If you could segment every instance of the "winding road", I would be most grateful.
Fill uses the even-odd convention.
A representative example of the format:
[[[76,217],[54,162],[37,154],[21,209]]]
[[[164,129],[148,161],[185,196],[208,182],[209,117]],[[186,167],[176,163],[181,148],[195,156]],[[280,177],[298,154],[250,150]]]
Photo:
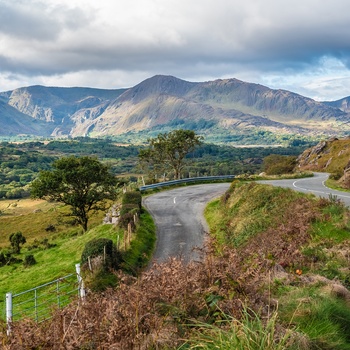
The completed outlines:
[[[154,254],[154,260],[158,262],[164,262],[170,257],[179,257],[183,259],[187,262],[191,260],[197,261],[201,259],[200,250],[195,248],[202,248],[205,235],[208,230],[207,224],[203,216],[204,208],[209,201],[223,194],[229,187],[230,183],[222,183],[218,184],[209,184],[184,187],[158,193],[144,198],[143,204],[153,217],[157,228],[157,242]],[[313,178],[309,178],[286,180],[274,180],[258,181],[259,183],[270,184],[274,186],[287,187],[305,193],[312,193],[318,196],[328,198],[330,194],[342,200],[348,206],[350,206],[350,193],[342,192],[328,188],[323,184],[330,174],[322,173],[315,173]]]
[[[211,200],[223,194],[229,187],[230,183],[221,183],[219,184],[214,184],[196,185],[178,188],[171,190],[158,193],[145,198],[144,197],[143,204],[153,217],[157,228],[157,242],[154,254],[154,260],[158,262],[163,262],[170,257],[178,257],[184,259],[184,261],[195,260],[200,260],[200,253],[197,248],[202,248],[205,234],[208,232],[208,227],[203,215],[206,204]]]
[[[335,196],[342,201],[343,201],[346,206],[350,206],[350,193],[346,192],[339,191],[331,189],[325,186],[325,182],[328,178],[329,174],[327,173],[314,173],[313,177],[299,179],[283,180],[272,180],[258,181],[259,183],[266,184],[270,184],[275,186],[291,188],[298,191],[305,193],[312,193],[317,196],[327,198],[329,198],[330,195]]]

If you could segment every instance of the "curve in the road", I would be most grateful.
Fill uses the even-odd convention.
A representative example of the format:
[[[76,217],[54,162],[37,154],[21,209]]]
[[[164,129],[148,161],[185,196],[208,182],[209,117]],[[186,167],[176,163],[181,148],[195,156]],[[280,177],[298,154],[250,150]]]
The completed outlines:
[[[144,198],[143,204],[153,217],[157,228],[157,239],[156,248],[154,254],[154,260],[158,262],[163,262],[170,257],[179,257],[187,261],[200,259],[201,255],[196,248],[202,248],[205,234],[208,230],[207,224],[203,216],[204,208],[209,201],[223,194],[229,187],[230,183],[222,183],[220,184],[208,184],[177,188],[172,190],[161,192]],[[315,173],[313,177],[294,180],[271,180],[257,181],[260,183],[289,188],[306,193],[312,193],[318,196],[323,197],[335,196],[343,201],[345,205],[350,206],[350,193],[333,190],[325,186],[325,182],[329,175],[326,173]]]
[[[260,183],[283,187],[291,188],[304,193],[312,193],[320,197],[329,198],[330,195],[335,196],[343,201],[346,206],[350,206],[350,193],[340,191],[329,188],[325,185],[325,181],[328,179],[329,175],[328,173],[314,173],[313,177],[299,179],[283,180],[271,180],[257,181]]]
[[[208,230],[207,224],[203,216],[204,208],[208,202],[224,193],[230,185],[229,183],[222,183],[220,184],[208,184],[177,188],[172,190],[161,192],[144,198],[143,204],[153,217],[157,228],[157,239],[156,248],[154,254],[154,260],[158,262],[163,262],[170,257],[180,257],[185,261],[196,260],[200,260],[201,254],[197,248],[202,248],[205,234]]]

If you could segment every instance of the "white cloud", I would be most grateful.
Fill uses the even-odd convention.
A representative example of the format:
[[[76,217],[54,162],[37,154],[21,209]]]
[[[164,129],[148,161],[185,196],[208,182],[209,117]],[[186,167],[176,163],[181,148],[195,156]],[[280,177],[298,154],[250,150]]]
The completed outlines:
[[[225,77],[232,77],[307,94],[311,97],[333,99],[350,95],[348,82],[350,58],[348,7],[347,0],[235,0],[101,0],[97,1],[87,0],[0,0],[0,91],[27,84],[95,86],[109,88],[131,86],[154,74],[170,74],[187,80],[200,81]]]

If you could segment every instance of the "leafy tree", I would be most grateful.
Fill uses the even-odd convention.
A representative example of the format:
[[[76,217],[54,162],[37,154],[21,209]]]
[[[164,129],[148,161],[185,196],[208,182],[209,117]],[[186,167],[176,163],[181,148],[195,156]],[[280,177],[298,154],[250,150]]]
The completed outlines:
[[[89,215],[90,211],[102,210],[106,210],[106,199],[115,199],[116,191],[117,179],[110,171],[109,167],[101,163],[95,158],[86,156],[79,158],[72,156],[59,159],[53,162],[53,171],[41,171],[37,179],[32,182],[31,189],[31,196],[34,198],[42,198],[61,202],[71,207],[71,216],[75,217],[84,230],[87,230]]]
[[[196,146],[202,144],[202,137],[197,135],[194,131],[181,129],[177,130],[174,130],[168,133],[161,133],[155,138],[148,139],[149,147],[139,151],[139,160],[142,165],[146,165],[156,173],[166,170],[170,167],[174,172],[175,179],[179,179],[181,175],[181,172],[185,164],[185,156],[190,152],[194,150]]]
[[[19,231],[15,233],[10,234],[9,241],[10,241],[13,253],[18,254],[20,253],[21,245],[25,244],[26,243],[26,239],[23,235],[22,232]]]

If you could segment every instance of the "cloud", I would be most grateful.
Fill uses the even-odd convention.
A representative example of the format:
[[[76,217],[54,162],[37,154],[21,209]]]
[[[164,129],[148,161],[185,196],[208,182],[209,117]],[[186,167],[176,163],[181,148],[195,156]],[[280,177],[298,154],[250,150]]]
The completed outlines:
[[[287,76],[292,83],[293,77],[318,73],[326,67],[325,58],[333,58],[343,66],[336,71],[338,79],[340,73],[346,78],[350,65],[350,44],[349,37],[348,0],[245,0],[203,0],[199,1],[177,0],[102,0],[98,2],[89,0],[22,0],[18,1],[0,0],[0,67],[3,75],[14,76],[27,77],[26,81],[54,81],[61,82],[73,80],[95,86],[93,78],[89,83],[85,77],[94,75],[89,72],[97,72],[98,79],[112,77],[129,87],[136,77],[143,79],[155,74],[170,74],[186,79],[202,80],[225,77],[251,78],[258,80],[251,82],[282,81],[288,87]],[[311,91],[313,85],[309,82],[305,89],[298,87],[302,91]],[[331,83],[331,77],[328,71],[323,80]],[[125,81],[130,76],[130,85]],[[346,82],[344,89],[350,87]],[[294,77],[294,84],[298,83]]]

